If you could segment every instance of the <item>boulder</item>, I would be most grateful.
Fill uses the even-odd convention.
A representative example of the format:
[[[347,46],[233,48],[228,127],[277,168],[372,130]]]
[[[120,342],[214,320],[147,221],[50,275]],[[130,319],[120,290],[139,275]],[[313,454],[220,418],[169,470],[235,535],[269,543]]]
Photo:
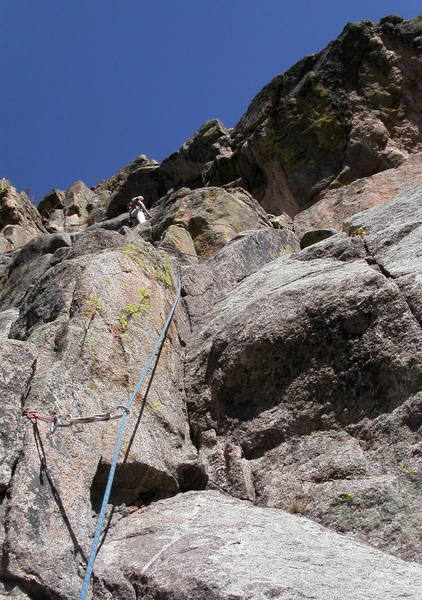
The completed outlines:
[[[198,261],[194,244],[190,233],[183,227],[176,225],[170,225],[165,231],[159,242],[159,247],[172,254],[178,258],[181,263],[197,263]]]
[[[267,216],[260,206],[248,193],[241,189],[227,189],[208,187],[191,191],[187,188],[182,188],[176,192],[164,196],[153,210],[153,218],[151,222],[153,240],[159,241],[167,228],[171,225],[182,227],[190,234],[196,253],[201,256],[211,256],[224,246],[239,233],[245,230],[272,227]]]
[[[3,241],[2,248],[4,252],[19,248],[25,245],[33,236],[31,231],[19,224],[12,225],[6,225],[2,230],[0,235]],[[36,235],[39,235],[39,230]]]
[[[367,600],[404,597],[416,600],[422,592],[422,566],[405,562],[323,528],[307,519],[281,511],[260,508],[216,492],[190,492],[160,502],[144,511],[135,512],[118,523],[98,556],[94,594],[97,600],[148,598],[190,598],[194,600],[215,600],[279,598],[285,600],[308,598],[320,600],[348,597]]]

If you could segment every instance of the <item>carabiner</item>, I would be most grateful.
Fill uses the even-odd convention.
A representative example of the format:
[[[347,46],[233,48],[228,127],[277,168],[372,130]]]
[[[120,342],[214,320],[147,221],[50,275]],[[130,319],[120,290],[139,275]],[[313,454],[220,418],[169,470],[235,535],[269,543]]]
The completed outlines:
[[[56,431],[58,427],[70,427],[72,424],[72,419],[71,415],[66,415],[65,417],[55,416],[51,424],[50,432],[47,435],[48,438],[52,436]],[[66,419],[67,417],[68,421],[66,422],[62,419]]]

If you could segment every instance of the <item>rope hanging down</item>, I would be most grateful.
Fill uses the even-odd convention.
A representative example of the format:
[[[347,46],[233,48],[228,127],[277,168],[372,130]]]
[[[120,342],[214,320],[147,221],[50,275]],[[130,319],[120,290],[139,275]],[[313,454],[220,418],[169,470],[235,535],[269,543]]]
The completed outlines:
[[[176,296],[160,335],[148,359],[130,398],[127,403],[122,414],[107,482],[94,536],[86,570],[80,594],[79,600],[86,600],[87,595],[102,531],[106,511],[117,464],[125,426],[128,414],[135,399],[138,395],[145,379],[154,363],[155,358],[157,357],[164,342],[165,337],[174,315],[181,293],[181,278],[179,277],[177,285]]]

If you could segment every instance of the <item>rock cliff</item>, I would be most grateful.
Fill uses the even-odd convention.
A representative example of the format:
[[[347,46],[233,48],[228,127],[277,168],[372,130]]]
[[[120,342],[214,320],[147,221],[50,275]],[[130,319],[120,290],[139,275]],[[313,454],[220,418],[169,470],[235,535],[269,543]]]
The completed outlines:
[[[142,155],[93,189],[78,181],[66,191],[52,190],[37,208],[3,179],[0,191],[0,351],[0,541],[2,549],[0,598],[70,600],[78,596],[112,458],[117,429],[116,420],[70,424],[70,417],[121,413],[157,340],[175,296],[176,282],[182,278],[182,297],[146,385],[135,395],[124,434],[89,596],[97,600],[232,600],[354,597],[358,600],[419,599],[422,593],[421,537],[422,499],[422,202],[420,113],[421,17],[408,21],[392,15],[378,24],[353,22],[322,53],[306,58],[263,88],[233,131],[216,120],[207,122],[179,150],[160,164]],[[129,228],[126,201],[135,194],[145,195],[152,217],[146,224]],[[36,409],[43,418],[31,422],[22,413]],[[56,416],[61,426],[49,437],[50,422]]]
[[[33,237],[45,231],[39,214],[37,210],[30,200],[25,192],[18,193],[11,183],[5,179],[0,179],[0,252],[6,252],[24,245]]]

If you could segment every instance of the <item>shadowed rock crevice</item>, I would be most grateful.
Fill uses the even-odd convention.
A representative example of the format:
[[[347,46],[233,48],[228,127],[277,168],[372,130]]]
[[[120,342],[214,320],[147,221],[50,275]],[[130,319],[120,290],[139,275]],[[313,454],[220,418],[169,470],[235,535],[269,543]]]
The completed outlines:
[[[116,470],[109,503],[116,507],[131,506],[143,506],[157,499],[171,497],[180,492],[185,492],[191,490],[201,490],[206,487],[207,479],[203,466],[197,462],[188,462],[178,465],[175,478],[146,464],[130,462],[123,464],[118,464]],[[99,513],[110,468],[108,464],[100,463],[98,467],[90,489],[91,502],[94,512]]]
[[[61,593],[59,589],[48,588],[42,583],[32,580],[29,573],[26,578],[2,577],[0,581],[3,585],[6,598],[16,598],[19,600],[67,600],[67,596]]]
[[[165,497],[173,495],[178,491],[178,487],[176,479],[171,477],[167,474],[151,467],[146,464],[132,462],[118,465],[116,469],[113,485],[110,496],[110,504],[117,506],[143,504],[146,498],[150,499],[162,495]],[[109,471],[109,464],[100,463],[97,469],[91,488],[91,502],[93,510],[98,513],[100,509]]]

